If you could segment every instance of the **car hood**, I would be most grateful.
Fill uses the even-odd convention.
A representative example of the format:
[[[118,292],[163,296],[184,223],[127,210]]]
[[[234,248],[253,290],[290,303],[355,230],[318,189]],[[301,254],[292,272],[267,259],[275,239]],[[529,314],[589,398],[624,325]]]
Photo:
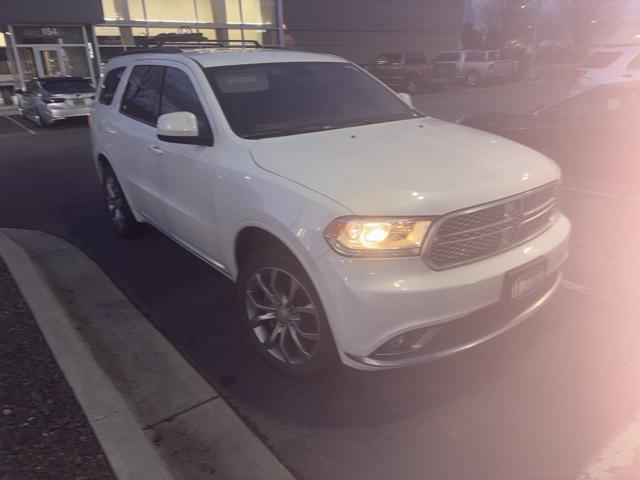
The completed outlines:
[[[458,125],[430,118],[393,122],[258,140],[251,149],[253,160],[264,169],[302,185],[336,201],[358,215],[440,215],[463,208],[481,204],[520,193],[556,180],[560,177],[560,170],[551,160],[528,148],[503,138]]]

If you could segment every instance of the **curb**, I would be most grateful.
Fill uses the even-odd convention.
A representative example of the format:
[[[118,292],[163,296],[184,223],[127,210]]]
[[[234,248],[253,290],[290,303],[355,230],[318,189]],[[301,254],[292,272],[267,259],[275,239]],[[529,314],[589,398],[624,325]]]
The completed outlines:
[[[60,238],[39,231],[0,229],[0,254],[12,275],[85,414],[118,480],[237,479],[294,480],[291,474],[213,389],[136,309],[96,264],[78,249]]]

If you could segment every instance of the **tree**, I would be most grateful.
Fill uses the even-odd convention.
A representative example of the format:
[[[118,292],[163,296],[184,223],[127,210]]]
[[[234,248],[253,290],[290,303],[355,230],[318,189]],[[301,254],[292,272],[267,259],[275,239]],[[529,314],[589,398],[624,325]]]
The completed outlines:
[[[627,0],[559,0],[559,7],[562,24],[568,32],[578,54],[583,54],[601,38],[612,31],[623,23]]]
[[[540,15],[546,4],[546,0],[479,0],[475,5],[472,11],[473,17],[482,28],[487,35],[487,47],[490,43],[492,48],[502,49],[508,41],[523,40],[527,37],[529,26],[537,23]]]
[[[483,41],[481,33],[477,30],[472,22],[466,22],[463,26],[461,35],[462,45],[465,50],[478,50],[483,48]]]

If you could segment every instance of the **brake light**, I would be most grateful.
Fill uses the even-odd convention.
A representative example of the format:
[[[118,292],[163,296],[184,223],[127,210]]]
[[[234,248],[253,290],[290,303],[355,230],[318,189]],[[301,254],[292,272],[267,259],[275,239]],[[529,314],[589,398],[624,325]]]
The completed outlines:
[[[65,102],[65,99],[63,98],[52,97],[48,97],[42,99],[44,103],[50,104],[55,103],[61,103]]]

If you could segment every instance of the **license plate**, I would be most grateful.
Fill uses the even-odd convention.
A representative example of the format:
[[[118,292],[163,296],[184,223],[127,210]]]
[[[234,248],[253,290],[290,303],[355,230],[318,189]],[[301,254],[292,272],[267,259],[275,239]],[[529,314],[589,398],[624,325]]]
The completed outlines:
[[[505,281],[505,296],[509,299],[518,299],[524,297],[538,288],[544,281],[546,277],[546,260],[543,259],[507,273]]]
[[[73,99],[73,104],[76,105],[84,105],[85,103],[84,99]]]

